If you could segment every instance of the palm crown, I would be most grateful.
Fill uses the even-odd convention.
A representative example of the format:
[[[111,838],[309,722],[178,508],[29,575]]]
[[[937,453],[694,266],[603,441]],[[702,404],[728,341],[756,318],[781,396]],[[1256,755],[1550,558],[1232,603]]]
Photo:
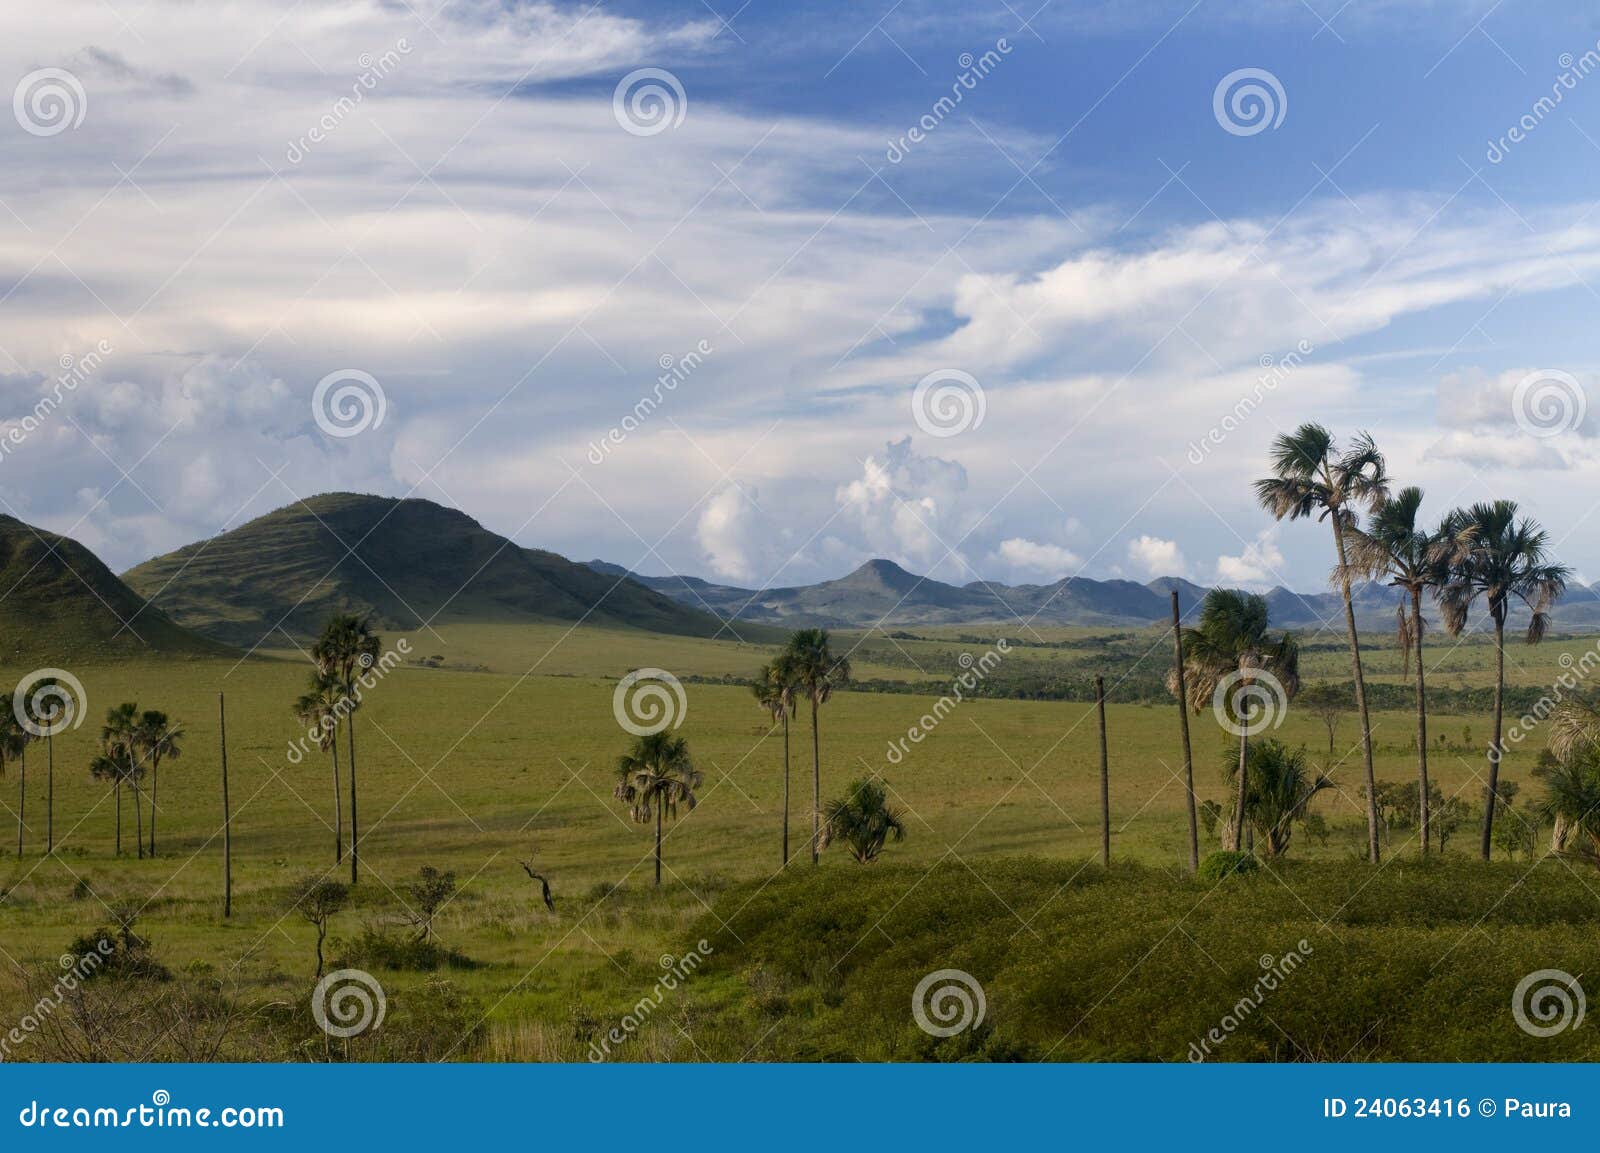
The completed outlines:
[[[1324,518],[1335,514],[1343,525],[1355,524],[1355,506],[1377,507],[1388,494],[1388,481],[1385,461],[1369,434],[1359,433],[1341,453],[1331,432],[1323,426],[1308,422],[1291,434],[1277,436],[1270,454],[1274,475],[1254,483],[1259,502],[1278,519]]]
[[[694,791],[702,783],[703,775],[694,768],[685,738],[662,732],[639,737],[630,751],[619,758],[617,765],[618,780],[613,795],[628,805],[634,820],[644,824],[653,819],[658,807],[667,818],[675,818],[680,804],[692,810],[698,802]]]
[[[1548,560],[1549,535],[1528,517],[1518,518],[1518,505],[1509,499],[1477,504],[1451,514],[1447,521],[1450,530],[1464,539],[1463,553],[1452,568],[1450,581],[1440,590],[1439,599],[1447,628],[1455,635],[1465,627],[1472,603],[1482,597],[1496,626],[1504,626],[1514,598],[1532,610],[1527,632],[1528,643],[1538,643],[1548,630],[1550,605],[1563,594],[1570,568]]]

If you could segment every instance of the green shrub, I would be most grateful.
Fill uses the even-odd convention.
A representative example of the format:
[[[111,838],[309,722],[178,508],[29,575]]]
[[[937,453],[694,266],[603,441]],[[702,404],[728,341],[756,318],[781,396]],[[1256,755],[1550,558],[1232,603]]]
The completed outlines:
[[[1259,868],[1259,862],[1252,854],[1227,850],[1220,850],[1210,854],[1201,862],[1197,875],[1199,881],[1214,885],[1231,875],[1245,874],[1255,871]]]
[[[470,969],[478,967],[475,961],[439,942],[411,934],[396,933],[368,924],[353,939],[335,941],[335,952],[340,958],[339,967],[378,968],[405,971],[432,972],[441,968]]]

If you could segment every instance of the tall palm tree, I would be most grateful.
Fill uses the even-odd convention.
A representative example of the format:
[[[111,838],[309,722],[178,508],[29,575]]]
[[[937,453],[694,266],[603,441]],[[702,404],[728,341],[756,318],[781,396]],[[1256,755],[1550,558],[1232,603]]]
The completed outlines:
[[[886,786],[871,778],[852,781],[845,797],[830,802],[826,809],[822,842],[824,848],[835,841],[842,841],[858,863],[871,863],[879,856],[887,840],[904,840],[905,829],[902,811],[889,805]]]
[[[181,756],[182,749],[178,742],[185,734],[181,725],[172,722],[164,711],[146,710],[140,716],[135,729],[134,740],[140,762],[147,767],[151,781],[151,805],[152,815],[149,839],[149,854],[153,859],[156,855],[157,793],[159,763],[164,759],[175,759]]]
[[[645,825],[653,820],[655,825],[655,886],[661,884],[663,818],[676,819],[679,804],[693,811],[697,803],[695,792],[703,780],[702,774],[694,768],[685,738],[662,732],[639,737],[630,751],[619,758],[617,765],[618,780],[613,796],[629,805],[631,818]]]
[[[781,723],[783,732],[782,837],[782,850],[781,867],[786,867],[789,857],[790,757],[789,722],[795,707],[795,687],[786,656],[781,655],[759,669],[752,687],[753,693],[759,706],[770,714],[775,722]]]
[[[819,711],[836,689],[848,683],[851,671],[848,657],[835,657],[832,651],[827,630],[813,628],[800,630],[791,635],[785,654],[796,693],[809,700],[813,741],[812,859],[814,866],[819,861],[821,832]]]
[[[1422,489],[1412,486],[1387,499],[1373,511],[1365,528],[1351,527],[1347,542],[1349,563],[1355,574],[1399,588],[1409,596],[1409,613],[1405,604],[1397,607],[1397,639],[1403,655],[1403,676],[1415,661],[1419,798],[1419,833],[1422,856],[1429,852],[1429,794],[1422,602],[1423,592],[1442,588],[1449,580],[1450,566],[1463,555],[1468,539],[1447,521],[1431,532],[1419,526],[1418,513],[1423,496]]]
[[[354,716],[361,703],[359,679],[377,660],[381,646],[379,638],[371,632],[369,619],[350,614],[337,614],[327,622],[319,639],[312,648],[311,655],[320,674],[334,679],[341,693],[345,696],[344,709],[347,726],[351,806],[351,885],[358,883],[359,863],[359,839],[356,746]]]
[[[117,816],[117,854],[121,852],[121,791],[124,783],[133,789],[136,812],[136,842],[138,859],[144,859],[144,845],[142,823],[142,808],[138,780],[143,772],[139,749],[140,717],[137,703],[125,702],[108,710],[101,732],[102,754],[91,764],[91,774],[100,779],[112,779],[116,794]]]
[[[15,713],[15,696],[0,694],[0,777],[4,776],[7,765],[14,760],[18,762],[20,770],[17,815],[17,857],[21,858],[24,851],[24,843],[26,787],[26,772],[25,749],[32,736]]]
[[[1235,776],[1236,795],[1228,848],[1241,849],[1248,803],[1247,788],[1250,723],[1261,710],[1253,687],[1268,676],[1281,687],[1286,698],[1292,697],[1299,689],[1298,644],[1292,633],[1271,634],[1268,607],[1263,597],[1237,590],[1213,589],[1203,603],[1198,626],[1183,630],[1185,661],[1183,672],[1185,695],[1193,712],[1213,705],[1219,689],[1231,685],[1232,691],[1222,703],[1239,730],[1238,770]],[[1177,695],[1177,668],[1169,671],[1169,690]]]
[[[47,745],[47,815],[46,826],[47,840],[46,855],[53,853],[53,732],[72,718],[74,709],[82,706],[68,693],[64,692],[58,677],[45,677],[31,683],[32,694],[24,694],[21,712],[27,714],[28,724],[34,726],[30,733],[34,740],[42,733]]]
[[[311,732],[315,732],[318,749],[331,752],[333,793],[335,816],[333,825],[336,865],[343,860],[343,818],[337,742],[338,719],[343,707],[341,703],[345,698],[334,677],[314,672],[308,692],[297,698],[294,707],[295,717]]]
[[[1379,859],[1379,830],[1370,717],[1367,702],[1352,597],[1352,574],[1346,544],[1348,530],[1358,527],[1357,507],[1377,508],[1387,495],[1388,485],[1384,459],[1369,435],[1360,432],[1342,452],[1328,428],[1308,422],[1291,434],[1282,434],[1274,440],[1271,456],[1274,475],[1255,482],[1257,500],[1279,520],[1315,517],[1329,521],[1336,546],[1335,573],[1341,588],[1357,707],[1361,726],[1367,802],[1369,860],[1375,864]]]
[[[1310,804],[1320,792],[1332,787],[1332,780],[1324,774],[1308,771],[1304,747],[1293,751],[1276,740],[1268,739],[1250,748],[1249,763],[1251,774],[1245,812],[1249,823],[1260,832],[1264,846],[1263,855],[1276,858],[1286,852],[1292,835],[1293,825],[1304,817]],[[1225,775],[1232,782],[1238,766],[1230,754],[1225,763]]]
[[[1523,603],[1531,612],[1525,640],[1529,644],[1539,643],[1549,627],[1549,607],[1563,594],[1570,571],[1566,566],[1548,560],[1549,536],[1532,518],[1519,518],[1515,501],[1501,500],[1477,504],[1452,513],[1447,519],[1452,531],[1467,542],[1451,569],[1450,579],[1437,593],[1447,629],[1456,636],[1466,627],[1471,606],[1482,597],[1495,629],[1496,671],[1492,739],[1487,751],[1488,775],[1480,849],[1482,860],[1490,860],[1494,814],[1499,801],[1498,772],[1502,751],[1505,625],[1514,600]]]

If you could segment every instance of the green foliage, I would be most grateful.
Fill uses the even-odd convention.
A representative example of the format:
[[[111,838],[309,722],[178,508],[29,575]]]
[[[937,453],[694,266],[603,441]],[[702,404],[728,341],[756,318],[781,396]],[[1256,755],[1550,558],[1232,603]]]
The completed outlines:
[[[77,970],[85,980],[106,977],[120,977],[159,981],[168,981],[171,976],[170,971],[155,958],[151,941],[135,932],[135,915],[131,908],[117,911],[118,922],[113,925],[102,925],[74,939],[63,955],[74,958]],[[86,963],[90,957],[100,958],[96,963]]]
[[[339,967],[421,972],[433,972],[442,968],[459,969],[473,969],[478,965],[469,957],[432,939],[426,939],[414,934],[390,932],[377,925],[367,924],[353,937],[336,939],[332,944],[333,953],[339,957]]]
[[[1199,881],[1211,884],[1215,884],[1228,877],[1252,873],[1259,869],[1259,862],[1253,854],[1230,850],[1219,850],[1208,855],[1202,860],[1196,876]]]

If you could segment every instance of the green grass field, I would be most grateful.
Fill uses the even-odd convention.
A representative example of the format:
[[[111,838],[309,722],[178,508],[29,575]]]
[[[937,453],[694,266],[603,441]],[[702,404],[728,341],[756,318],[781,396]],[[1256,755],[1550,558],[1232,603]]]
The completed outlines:
[[[694,681],[749,674],[765,657],[760,645],[551,626],[517,630],[457,626],[443,636],[412,638],[414,657],[445,656],[443,668],[399,668],[373,690],[357,721],[362,877],[353,905],[333,918],[331,958],[366,926],[392,925],[406,913],[405,885],[424,864],[454,871],[462,889],[435,925],[443,943],[475,964],[442,973],[378,970],[395,1014],[383,1038],[353,1041],[350,1055],[582,1060],[580,1037],[626,1012],[658,979],[657,956],[678,955],[770,891],[876,901],[885,917],[941,876],[1037,947],[1029,917],[1053,889],[1085,894],[1048,902],[1063,956],[1094,965],[1095,943],[1056,914],[1094,896],[1098,842],[1098,746],[1092,706],[1074,701],[979,699],[963,702],[897,764],[885,758],[889,743],[917,721],[975,646],[950,634],[864,641],[855,655],[858,680],[922,681],[929,693],[850,691],[822,710],[823,799],[857,776],[880,773],[907,814],[908,836],[873,867],[825,853],[818,878],[772,881],[780,866],[781,740],[744,686]],[[303,1007],[312,983],[314,930],[290,909],[295,882],[333,869],[332,782],[326,753],[291,761],[287,748],[299,732],[289,707],[307,676],[303,661],[194,659],[75,667],[90,702],[85,724],[54,739],[56,855],[44,858],[46,745],[28,747],[25,854],[0,862],[1,1021],[19,1016],[68,944],[128,905],[178,985],[211,983],[242,1003],[279,1005],[282,1053],[317,1056],[323,1051],[285,1006]],[[763,960],[742,933],[727,937],[683,1004],[717,1018],[705,1040],[663,1009],[624,1057],[846,1056],[816,1033],[823,1018],[864,995],[840,976],[898,948],[889,935],[868,927],[845,964],[820,976]],[[1113,856],[1150,880],[1152,910],[1209,895],[1171,872],[1187,855],[1176,706],[1115,703],[1108,708]],[[652,664],[689,681],[682,728],[705,778],[698,807],[669,828],[662,891],[651,892],[651,837],[611,796],[615,759],[630,743],[612,712],[616,676]],[[1351,876],[1375,900],[1416,873],[1409,831],[1395,831],[1383,870],[1352,866],[1365,843],[1356,716],[1343,719],[1331,759],[1322,723],[1292,706],[1277,738],[1307,745],[1340,786],[1316,802],[1330,827],[1326,844],[1298,833],[1286,868],[1248,882],[1281,906],[1306,885],[1305,918],[1313,929],[1336,912],[1329,894]],[[115,804],[87,772],[104,709],[125,699],[163,709],[187,725],[182,757],[160,769],[157,859],[134,860],[133,804],[124,801],[124,856],[114,857]],[[1574,907],[1600,912],[1600,882],[1559,861],[1484,867],[1475,861],[1476,830],[1463,828],[1432,875],[1442,893],[1458,869],[1485,903],[1558,884],[1569,910],[1552,930],[1568,947]],[[1056,630],[1048,647],[1014,648],[1005,661],[1083,670],[1104,654],[1112,680],[1134,664],[1159,674],[1168,658],[1159,632],[1123,634],[1110,646],[1083,630]],[[1488,716],[1431,716],[1433,780],[1477,803]],[[226,693],[233,812],[234,916],[222,919],[217,693]],[[809,723],[803,712],[794,729],[790,872],[809,872]],[[1413,714],[1400,710],[1374,716],[1380,778],[1414,781]],[[1205,711],[1192,719],[1199,795],[1222,799],[1221,761],[1233,744]],[[1493,652],[1480,642],[1436,646],[1435,685],[1483,687]],[[1548,684],[1590,640],[1557,639],[1512,653],[1517,683]],[[1475,930],[1474,915],[1504,916],[1488,907],[1402,928],[1416,957]],[[1182,1052],[1077,1039],[1048,1055],[1182,1057]],[[1306,680],[1347,676],[1343,653],[1331,644],[1306,653]],[[773,1001],[803,1006],[806,1023],[764,1042]],[[8,855],[15,850],[18,767],[0,785]],[[1391,640],[1373,637],[1373,677],[1403,683]],[[1542,741],[1534,738],[1507,757],[1501,778],[1525,782]],[[1017,895],[1021,857],[1061,873],[1056,883]],[[558,906],[547,912],[519,860],[549,875]],[[858,1056],[917,1056],[903,1045],[860,1042]],[[997,1022],[1008,1021],[1009,976],[992,992]],[[1037,1030],[1013,1035],[1036,1057],[1049,1047]],[[54,1055],[41,1035],[11,1059]],[[1152,946],[1171,928],[1152,915],[1142,929]],[[1276,940],[1234,942],[1246,955],[1283,946]],[[1536,959],[1537,930],[1522,928],[1518,946]],[[1240,1044],[1235,1055],[1285,1056]],[[1367,1046],[1372,1056],[1424,1051]]]

